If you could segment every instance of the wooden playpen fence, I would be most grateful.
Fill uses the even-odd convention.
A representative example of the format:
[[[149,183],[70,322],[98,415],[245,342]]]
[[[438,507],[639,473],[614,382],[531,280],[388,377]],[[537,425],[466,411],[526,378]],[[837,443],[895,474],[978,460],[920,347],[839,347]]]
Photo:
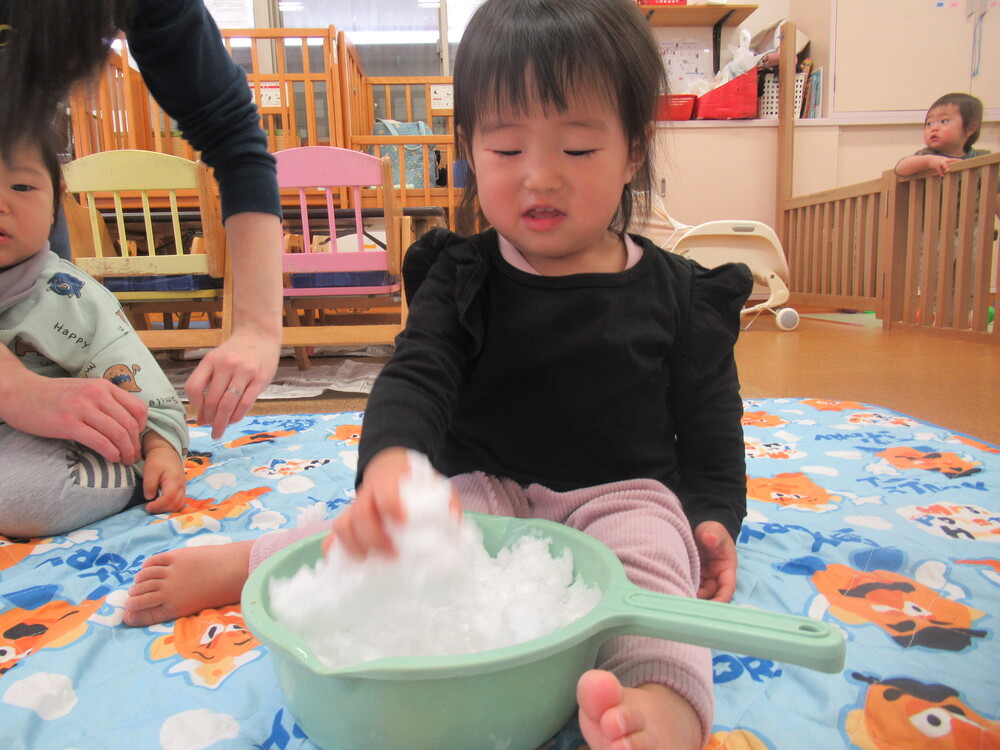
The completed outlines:
[[[462,188],[456,184],[454,164],[456,157],[452,106],[449,97],[452,81],[451,76],[409,76],[375,77],[366,75],[356,48],[341,31],[338,35],[338,44],[342,86],[346,107],[344,113],[347,147],[392,157],[396,162],[395,174],[406,175],[405,155],[407,146],[415,152],[419,149],[422,175],[412,183],[401,177],[400,200],[402,206],[438,206],[444,208],[449,226],[454,229],[456,207],[461,202]],[[411,122],[424,121],[432,130],[434,135],[373,135],[377,119]],[[438,165],[438,180],[433,180],[430,167],[433,163]]]
[[[246,73],[272,151],[303,145],[332,145],[394,156],[402,163],[406,145],[418,150],[424,177],[419,184],[401,187],[400,204],[404,207],[429,206],[443,207],[451,227],[462,193],[456,182],[452,165],[456,158],[451,105],[437,94],[451,86],[451,77],[366,77],[357,50],[345,34],[333,27],[313,29],[228,29],[221,31],[226,48]],[[121,35],[96,86],[79,88],[72,93],[70,104],[74,154],[78,157],[101,151],[127,148],[149,150],[197,159],[197,155],[151,96],[138,71],[127,64],[128,42]],[[377,118],[410,122],[422,120],[433,128],[434,136],[396,136],[372,135]],[[378,191],[365,190],[362,196],[363,206],[378,206]],[[430,179],[430,164],[439,164],[439,180]],[[346,192],[337,203],[341,208],[349,205]],[[406,174],[403,163],[399,164],[401,174]]]
[[[886,329],[916,330],[968,340],[1000,344],[1000,326],[989,319],[1000,306],[1000,277],[996,223],[1000,153],[952,163],[950,172],[942,178],[931,171],[903,178],[888,170],[877,180],[787,200],[783,206],[784,246],[790,268],[793,305],[820,305],[874,310]]]
[[[316,29],[260,29],[222,30],[225,47],[246,73],[251,91],[261,113],[261,123],[272,151],[299,145],[345,145],[340,76],[337,60],[337,31],[332,27]],[[175,123],[151,96],[138,71],[124,62],[128,53],[128,41],[121,35],[96,86],[79,86],[71,95],[70,104],[75,156],[79,157],[102,151],[126,148],[149,150],[181,156],[192,159],[197,156],[180,134]]]

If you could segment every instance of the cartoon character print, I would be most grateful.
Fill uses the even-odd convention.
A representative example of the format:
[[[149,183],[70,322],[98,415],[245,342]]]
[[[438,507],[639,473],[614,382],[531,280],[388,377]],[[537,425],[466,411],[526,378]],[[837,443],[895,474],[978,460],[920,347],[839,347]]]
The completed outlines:
[[[892,447],[875,454],[899,470],[909,470],[913,469],[937,472],[949,479],[971,476],[982,471],[981,462],[968,460],[952,452],[941,452],[930,449],[922,450],[909,447]]]
[[[185,506],[180,510],[157,519],[154,523],[169,521],[175,533],[186,534],[194,534],[204,529],[216,532],[223,527],[221,521],[238,517],[255,507],[259,507],[258,497],[272,491],[271,487],[258,487],[240,491],[218,503],[213,498],[201,499],[188,498]]]
[[[810,406],[819,411],[841,411],[860,410],[865,408],[864,404],[853,401],[846,401],[816,398],[803,399],[800,403]]]
[[[1000,512],[970,504],[936,502],[931,504],[907,506],[895,509],[897,513],[930,534],[946,538],[993,542],[1000,542]]]
[[[219,609],[206,609],[198,614],[177,619],[174,623],[172,632],[155,639],[148,649],[151,660],[158,661],[167,659],[176,660],[170,668],[167,674],[185,674],[193,685],[213,689],[218,687],[241,666],[262,656],[259,642],[246,627],[238,605],[230,605]]]
[[[82,289],[84,285],[84,281],[77,277],[65,272],[57,272],[50,277],[48,281],[47,291],[51,291],[61,296],[80,298]]]
[[[2,536],[0,536],[0,571],[8,569],[14,566],[21,561],[33,554],[38,547],[48,540],[38,538],[17,540]]]
[[[776,441],[766,443],[754,437],[744,436],[745,455],[747,459],[753,459],[764,458],[784,460],[801,458],[806,455],[793,445]]]
[[[242,436],[224,444],[225,448],[235,448],[260,443],[273,442],[282,437],[286,437],[298,434],[298,430],[278,430],[273,431],[254,433]]]
[[[977,567],[985,578],[995,585],[1000,586],[1000,560],[994,559],[960,559],[953,561],[957,564],[969,565]]]
[[[135,393],[142,392],[135,379],[135,375],[142,369],[138,364],[133,365],[131,369],[127,364],[116,364],[107,368],[102,377],[110,381],[124,390]]]
[[[296,475],[313,468],[317,468],[331,463],[332,459],[285,459],[275,458],[268,465],[251,468],[251,473],[257,476],[270,479],[286,477]]]
[[[985,615],[981,611],[949,598],[918,581],[888,570],[861,570],[837,563],[819,566],[811,579],[816,589],[828,602],[830,614],[848,625],[873,625],[882,629],[891,639],[904,648],[919,647],[956,652],[969,648],[973,638],[984,638],[988,631],[972,628],[973,621]]]
[[[764,411],[756,411],[752,412],[744,412],[740,423],[745,427],[773,428],[785,426],[789,423],[780,417]]]
[[[896,750],[900,748],[919,748],[923,750],[996,750],[1000,747],[1000,722],[977,713],[969,704],[963,701],[958,691],[947,685],[923,682],[907,677],[880,679],[855,672],[851,677],[869,686],[865,691],[863,707],[847,713],[844,727],[854,746],[866,750]]]
[[[94,599],[86,600],[78,605],[62,600],[51,600],[32,610],[15,607],[0,614],[0,676],[15,667],[27,656],[44,648],[61,648],[75,642],[87,632],[87,619],[103,605],[104,596]]]
[[[747,497],[762,502],[773,503],[782,507],[815,512],[825,512],[837,509],[843,497],[831,493],[811,480],[808,476],[800,472],[793,473],[781,473],[771,477],[747,478]]]
[[[355,445],[359,444],[361,436],[362,426],[358,424],[344,424],[337,427],[327,438],[329,440],[335,440],[350,445]]]
[[[14,539],[0,535],[0,571],[11,568],[31,556],[37,554],[44,554],[55,550],[72,548],[76,545],[95,540],[97,533],[94,529],[79,529],[60,536],[22,539]]]
[[[954,434],[946,438],[946,442],[955,442],[987,453],[1000,454],[1000,448],[984,442],[980,441],[962,435]]]
[[[850,414],[847,418],[847,422],[856,425],[884,427],[905,427],[910,428],[919,427],[920,423],[908,417],[895,414],[887,414],[869,411],[863,411]]]
[[[35,354],[39,356],[43,356],[41,352],[32,343],[25,341],[20,335],[16,335],[13,340],[14,347],[13,350],[17,357],[22,358],[31,353]]]
[[[719,731],[712,734],[703,750],[771,750],[771,746],[750,730],[742,728],[738,728],[728,731]]]
[[[185,458],[185,464],[184,464],[186,480],[190,480],[203,475],[211,465],[212,453],[193,450],[189,450]]]

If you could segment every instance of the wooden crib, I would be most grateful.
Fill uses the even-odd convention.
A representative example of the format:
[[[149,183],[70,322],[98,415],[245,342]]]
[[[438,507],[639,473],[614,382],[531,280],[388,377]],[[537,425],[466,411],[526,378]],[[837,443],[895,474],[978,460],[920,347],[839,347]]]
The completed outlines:
[[[889,169],[879,179],[787,200],[782,211],[782,239],[791,273],[792,304],[874,310],[886,328],[917,330],[970,340],[1000,344],[1000,327],[992,323],[993,312],[1000,307],[997,230],[998,176],[1000,153],[953,163],[951,172],[943,178],[930,171],[902,178]]]

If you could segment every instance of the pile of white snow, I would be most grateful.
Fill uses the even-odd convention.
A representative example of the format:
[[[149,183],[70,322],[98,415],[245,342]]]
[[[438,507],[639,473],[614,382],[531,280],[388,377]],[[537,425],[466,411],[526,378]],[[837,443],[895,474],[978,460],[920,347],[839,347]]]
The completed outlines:
[[[270,581],[271,613],[280,626],[300,636],[328,668],[343,667],[387,656],[436,655],[478,652],[520,643],[542,636],[568,624],[592,610],[602,598],[600,590],[574,578],[571,551],[553,559],[549,551],[550,539],[524,535],[492,558],[484,548],[479,527],[468,518],[459,523],[449,510],[450,486],[421,455],[410,452],[411,475],[400,485],[408,519],[389,529],[399,557],[372,554],[361,560],[351,557],[336,543],[327,558],[302,568],[291,578]]]

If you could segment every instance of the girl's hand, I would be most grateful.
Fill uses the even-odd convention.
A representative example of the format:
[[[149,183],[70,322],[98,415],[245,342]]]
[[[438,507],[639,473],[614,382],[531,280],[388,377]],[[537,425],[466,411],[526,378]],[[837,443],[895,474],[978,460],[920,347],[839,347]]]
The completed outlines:
[[[190,404],[197,412],[196,421],[198,425],[212,424],[212,437],[218,439],[228,425],[240,420],[245,416],[261,392],[271,381],[276,371],[280,349],[280,338],[272,340],[254,333],[252,328],[248,327],[234,332],[232,336],[205,356],[185,384]]]
[[[102,378],[49,378],[32,373],[18,364],[3,371],[6,381],[0,401],[0,418],[18,431],[42,437],[74,441],[96,452],[109,462],[131,465],[141,458],[140,435],[146,428],[147,406],[143,400]]]
[[[185,505],[186,478],[183,461],[172,445],[161,436],[151,430],[145,434],[143,439],[144,455],[143,484],[144,496],[148,501],[145,507],[147,513],[153,514],[177,512]]]
[[[697,598],[725,602],[731,601],[736,588],[738,558],[735,542],[722,524],[716,521],[705,521],[698,524],[694,531],[695,541],[700,555],[701,581],[697,594]]]
[[[378,453],[367,465],[363,480],[351,505],[334,521],[331,532],[323,542],[324,556],[334,544],[342,544],[350,555],[357,558],[363,558],[374,551],[395,557],[397,551],[387,530],[388,521],[398,524],[406,523],[406,512],[400,497],[400,482],[411,473],[409,456],[411,452],[404,448],[389,448]],[[452,487],[450,503],[452,515],[457,519],[461,519],[461,507],[457,493]]]
[[[341,544],[352,557],[365,558],[372,550],[395,556],[396,550],[386,530],[386,522],[390,519],[396,523],[404,523],[407,516],[399,495],[400,481],[410,473],[408,451],[403,448],[391,448],[379,452],[367,465],[363,480],[351,505],[334,521],[332,531],[323,544],[324,555],[335,542]]]

